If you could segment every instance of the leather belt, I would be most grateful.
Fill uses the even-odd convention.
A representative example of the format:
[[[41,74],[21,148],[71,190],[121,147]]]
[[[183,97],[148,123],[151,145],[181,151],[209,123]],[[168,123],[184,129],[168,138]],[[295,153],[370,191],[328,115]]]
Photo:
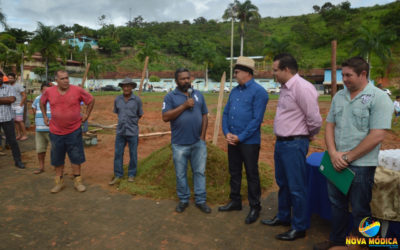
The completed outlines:
[[[298,135],[296,136],[287,136],[289,137],[276,136],[277,140],[280,141],[290,141],[304,139],[308,138],[307,139],[310,137],[307,135]]]

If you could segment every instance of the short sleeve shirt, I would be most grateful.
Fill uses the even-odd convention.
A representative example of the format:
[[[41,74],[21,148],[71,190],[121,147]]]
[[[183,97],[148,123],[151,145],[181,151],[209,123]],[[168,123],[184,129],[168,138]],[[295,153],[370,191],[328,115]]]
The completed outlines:
[[[35,121],[36,131],[39,132],[49,132],[49,127],[45,125],[42,112],[41,113],[40,105],[40,101],[41,95],[37,96],[32,104],[32,109],[33,107],[36,111],[35,116]],[[50,105],[47,101],[46,108],[46,113],[48,118],[51,119]]]
[[[13,112],[11,106],[11,104],[0,104],[0,122],[7,122],[12,120],[13,118]],[[0,87],[0,98],[4,97],[8,97],[12,96],[16,97],[15,89],[11,86],[3,83]]]
[[[42,94],[41,101],[42,105],[49,101],[50,105],[52,118],[50,121],[50,132],[57,135],[64,135],[72,133],[80,127],[82,119],[80,113],[80,103],[83,101],[86,105],[92,102],[93,98],[89,93],[80,87],[72,85],[70,85],[68,90],[62,96],[58,91],[58,87],[54,86],[46,89],[46,91]]]
[[[11,86],[14,88],[16,95],[16,101],[11,105],[15,106],[19,106],[21,103],[22,97],[21,92],[24,92],[25,90],[25,89],[21,84],[17,83],[15,83],[15,84]]]
[[[351,150],[358,146],[363,139],[369,134],[370,129],[390,129],[393,110],[393,105],[388,95],[371,84],[367,84],[363,91],[358,94],[354,99],[350,100],[350,93],[347,89],[339,91],[332,100],[331,108],[327,117],[327,122],[335,124],[335,139],[336,149],[340,152],[346,152]],[[378,162],[378,157],[380,144],[371,151],[362,157],[351,163],[355,166],[377,166]]]
[[[114,102],[114,111],[118,116],[118,122],[116,134],[120,135],[127,136],[137,136],[139,132],[138,123],[141,116],[143,115],[142,104],[140,97],[136,96],[132,93],[131,97],[126,102],[123,95],[117,96]]]
[[[171,131],[171,144],[190,145],[195,143],[200,140],[202,124],[202,116],[208,113],[208,111],[205,100],[203,96],[200,91],[194,90],[192,96],[195,102],[193,109],[187,109],[180,114],[175,120],[170,121]],[[162,109],[162,113],[172,110],[183,104],[187,99],[188,97],[177,88],[175,90],[169,93],[165,96]]]

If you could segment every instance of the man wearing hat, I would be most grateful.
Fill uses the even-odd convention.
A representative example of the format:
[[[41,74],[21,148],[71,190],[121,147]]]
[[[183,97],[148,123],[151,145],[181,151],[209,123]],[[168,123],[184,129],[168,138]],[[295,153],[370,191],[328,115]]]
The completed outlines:
[[[254,81],[253,74],[254,76],[255,62],[251,58],[240,56],[234,68],[234,75],[239,85],[234,88],[231,93],[223,113],[223,117],[222,128],[228,144],[228,155],[231,193],[230,194],[230,201],[227,205],[219,207],[219,211],[223,211],[242,210],[242,204],[240,191],[241,187],[242,171],[242,166],[244,162],[246,172],[248,187],[248,198],[250,207],[250,211],[245,221],[246,224],[250,224],[256,221],[259,215],[261,209],[260,200],[261,192],[258,167],[258,162],[261,140],[260,133],[260,129],[268,101],[268,94],[264,88]]]
[[[3,84],[3,73],[0,72],[0,126],[3,130],[5,134],[7,140],[11,148],[13,157],[15,162],[15,166],[22,169],[25,167],[21,160],[21,155],[20,151],[15,135],[15,131],[13,118],[13,114],[11,105],[16,99],[16,94],[14,88],[9,85]]]
[[[270,226],[291,226],[291,229],[281,234],[275,235],[278,240],[292,240],[305,237],[305,232],[309,223],[307,220],[307,194],[306,190],[307,182],[306,156],[308,152],[309,143],[319,131],[322,124],[322,119],[319,112],[318,101],[318,94],[314,86],[299,75],[297,62],[293,56],[289,54],[280,54],[274,57],[273,67],[273,71],[276,81],[282,85],[274,122],[274,132],[276,136],[276,140],[274,156],[276,181],[279,187],[278,200],[278,214],[272,219],[268,219],[262,220],[262,223]]]
[[[133,182],[137,171],[137,151],[139,130],[138,123],[143,114],[142,106],[142,102],[139,96],[134,95],[132,91],[136,88],[137,84],[127,77],[118,85],[123,89],[123,94],[116,97],[114,104],[114,111],[118,116],[118,124],[116,132],[114,166],[114,178],[109,183],[111,186],[120,181],[124,174],[123,165],[124,149],[127,143],[129,147],[130,160],[128,170],[128,182]]]

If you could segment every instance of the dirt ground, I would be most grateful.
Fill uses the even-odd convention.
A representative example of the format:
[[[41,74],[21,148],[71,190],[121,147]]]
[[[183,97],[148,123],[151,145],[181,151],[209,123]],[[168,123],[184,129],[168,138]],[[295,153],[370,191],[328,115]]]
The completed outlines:
[[[294,243],[277,241],[274,236],[288,229],[283,227],[266,227],[257,222],[251,225],[244,225],[244,219],[248,212],[248,205],[241,211],[220,214],[217,210],[218,204],[212,204],[212,213],[208,215],[201,213],[193,204],[182,214],[178,214],[174,211],[176,200],[156,200],[120,193],[114,188],[107,185],[113,174],[114,138],[113,132],[98,134],[98,145],[86,148],[86,161],[83,168],[84,181],[88,187],[87,192],[79,194],[72,187],[72,178],[66,177],[66,189],[55,195],[49,193],[53,183],[54,171],[50,165],[48,155],[46,161],[46,172],[38,176],[31,174],[37,166],[36,154],[34,150],[34,134],[30,131],[30,140],[19,143],[23,153],[23,160],[28,169],[20,170],[13,166],[10,151],[6,151],[7,156],[0,157],[0,249],[117,249],[311,249],[314,243],[327,239],[329,232],[329,223],[316,216],[312,218],[311,228],[307,232],[307,237]],[[144,99],[144,116],[140,122],[140,133],[147,133],[169,131],[169,124],[161,121],[161,109],[162,95]],[[112,113],[113,96],[96,97],[96,104],[89,122],[110,125],[117,123],[116,115]],[[154,151],[170,142],[170,135],[140,138],[138,152],[139,159],[144,158]],[[277,210],[277,188],[275,183],[272,188],[263,193],[261,218],[269,218],[274,216]],[[275,141],[273,134],[263,134],[260,160],[273,167],[273,152]],[[400,148],[399,137],[389,132],[381,148]],[[210,112],[207,140],[211,140],[215,121],[215,112],[216,104],[212,104],[207,106]],[[310,147],[310,152],[323,151],[324,145],[322,133]],[[321,113],[325,118],[329,108],[329,102],[320,102]],[[226,151],[226,144],[220,131],[218,146]],[[270,101],[266,112],[271,112],[276,109],[277,101]],[[263,124],[272,125],[272,119],[266,119]],[[67,164],[66,173],[71,171]],[[124,161],[128,162],[127,152]]]

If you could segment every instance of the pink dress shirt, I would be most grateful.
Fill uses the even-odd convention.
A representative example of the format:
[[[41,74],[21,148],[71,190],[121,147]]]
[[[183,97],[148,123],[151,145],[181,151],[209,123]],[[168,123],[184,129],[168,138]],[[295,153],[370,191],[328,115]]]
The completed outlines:
[[[296,74],[288,81],[282,85],[278,102],[276,114],[274,121],[274,131],[275,135],[285,137],[292,136],[305,135],[312,136],[318,133],[322,124],[322,119],[319,112],[318,99],[318,94],[315,88],[312,84]]]

